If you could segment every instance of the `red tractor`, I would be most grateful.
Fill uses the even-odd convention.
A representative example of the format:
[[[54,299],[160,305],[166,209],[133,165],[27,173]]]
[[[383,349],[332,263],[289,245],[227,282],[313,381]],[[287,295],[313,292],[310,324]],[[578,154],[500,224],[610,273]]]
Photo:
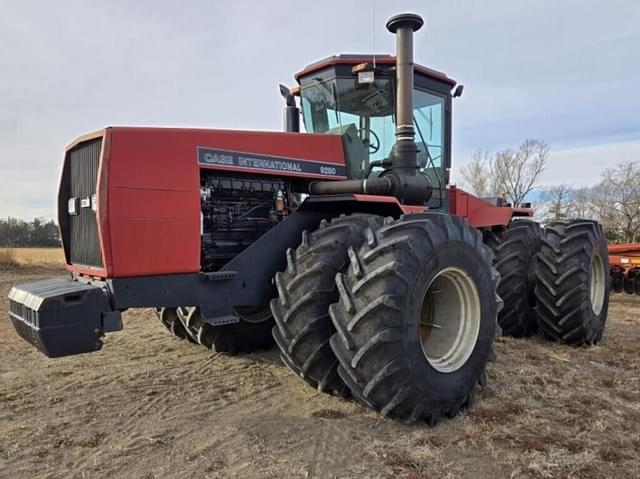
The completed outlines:
[[[496,333],[527,337],[539,330],[548,338],[572,344],[592,344],[601,338],[608,309],[607,246],[600,224],[586,220],[559,221],[544,229],[530,219],[533,210],[481,199],[450,185],[452,100],[462,93],[462,86],[444,74],[413,63],[413,33],[424,24],[419,15],[405,14],[390,18],[386,27],[397,36],[397,56],[337,55],[313,64],[297,74],[298,88],[280,87],[286,99],[286,133],[195,129],[110,127],[81,137],[67,147],[59,192],[58,215],[69,277],[18,285],[10,293],[10,316],[18,333],[50,358],[99,350],[103,334],[122,329],[121,312],[131,308],[154,307],[162,323],[178,338],[229,353],[269,347],[274,338],[285,364],[311,386],[332,394],[350,395],[386,416],[433,424],[471,404],[477,384],[485,384],[485,366],[495,358],[493,346]],[[300,112],[307,133],[299,133]]]

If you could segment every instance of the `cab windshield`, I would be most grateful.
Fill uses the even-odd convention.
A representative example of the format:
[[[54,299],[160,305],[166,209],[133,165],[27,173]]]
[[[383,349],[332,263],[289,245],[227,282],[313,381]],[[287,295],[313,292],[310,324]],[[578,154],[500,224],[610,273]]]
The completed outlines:
[[[316,80],[312,84],[303,86],[301,93],[305,130],[312,133],[342,134],[347,165],[351,178],[358,179],[364,178],[367,167],[371,161],[389,158],[395,141],[395,96],[391,79],[385,78],[377,79],[372,83],[358,83],[357,79],[345,78],[339,78],[323,81]],[[419,150],[418,161],[423,172],[432,178],[435,187],[442,183],[445,134],[445,97],[416,87],[414,91],[414,123],[416,131],[415,140]]]

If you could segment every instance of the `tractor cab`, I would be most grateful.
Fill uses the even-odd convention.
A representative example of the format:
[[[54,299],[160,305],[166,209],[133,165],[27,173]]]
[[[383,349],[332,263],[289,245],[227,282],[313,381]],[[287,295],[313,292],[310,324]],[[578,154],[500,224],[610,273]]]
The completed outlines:
[[[304,129],[310,133],[338,134],[342,136],[349,179],[366,179],[370,163],[389,159],[396,140],[396,97],[395,74],[396,57],[388,55],[336,55],[310,65],[294,76],[299,83]],[[437,202],[448,182],[451,159],[451,100],[456,82],[442,73],[414,64],[413,111],[415,141],[419,151],[417,156],[421,171],[429,177],[434,188],[433,200]],[[379,167],[370,168],[374,175],[383,168]]]

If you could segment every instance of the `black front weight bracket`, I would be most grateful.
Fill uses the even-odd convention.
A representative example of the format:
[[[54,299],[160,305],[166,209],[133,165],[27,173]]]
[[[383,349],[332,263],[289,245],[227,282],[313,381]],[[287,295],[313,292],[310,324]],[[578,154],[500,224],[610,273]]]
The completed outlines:
[[[102,348],[101,338],[105,333],[122,329],[121,313],[111,308],[107,292],[102,288],[63,278],[52,278],[16,286],[12,288],[9,295],[10,305],[10,319],[18,334],[48,357],[58,357],[96,351]]]

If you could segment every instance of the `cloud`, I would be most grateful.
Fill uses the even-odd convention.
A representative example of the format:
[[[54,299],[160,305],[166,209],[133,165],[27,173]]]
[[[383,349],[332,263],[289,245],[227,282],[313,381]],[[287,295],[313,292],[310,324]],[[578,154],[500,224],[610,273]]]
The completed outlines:
[[[8,216],[24,219],[42,218],[53,219],[56,213],[58,180],[62,157],[54,158],[47,166],[47,174],[32,174],[36,169],[23,162],[18,162],[2,166],[2,188],[0,188],[0,217],[6,218]],[[42,169],[39,164],[37,168]]]
[[[619,163],[632,161],[640,162],[640,142],[625,142],[570,148],[551,151],[548,168],[540,177],[540,185],[568,184],[575,187],[592,185],[598,182],[604,169],[613,167]]]
[[[282,101],[277,90],[278,82],[292,84],[293,73],[315,60],[335,53],[368,52],[374,48],[381,53],[394,52],[394,39],[383,26],[388,17],[401,11],[416,11],[424,16],[427,24],[416,36],[416,61],[448,73],[466,85],[465,95],[454,103],[454,163],[463,164],[469,152],[478,147],[494,150],[516,145],[529,136],[549,141],[555,153],[582,147],[640,141],[640,105],[635,90],[640,81],[640,2],[615,0],[605,3],[593,0],[510,2],[494,0],[479,2],[404,0],[389,2],[377,0],[373,26],[373,0],[311,2],[305,4],[292,0],[268,2],[217,2],[195,0],[187,5],[161,0],[90,2],[78,0],[47,2],[32,0],[7,0],[0,16],[0,216],[53,216],[55,191],[64,145],[82,133],[115,124],[151,125],[274,130],[281,129]],[[560,170],[562,174],[592,183],[599,174],[595,166],[578,171]],[[557,164],[580,164],[565,153]],[[611,156],[602,161],[603,166],[617,161]]]

